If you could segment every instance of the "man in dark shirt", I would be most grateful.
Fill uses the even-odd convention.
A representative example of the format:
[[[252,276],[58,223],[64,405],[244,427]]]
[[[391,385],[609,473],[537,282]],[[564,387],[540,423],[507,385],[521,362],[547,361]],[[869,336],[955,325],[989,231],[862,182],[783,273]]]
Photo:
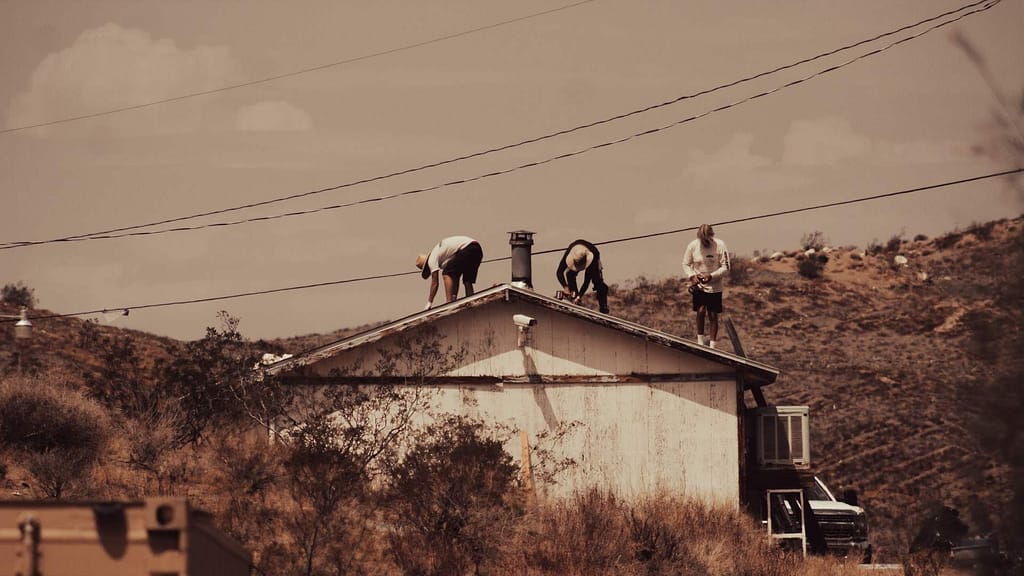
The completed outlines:
[[[609,290],[603,278],[603,265],[600,258],[600,253],[595,245],[583,239],[577,239],[569,245],[559,262],[556,275],[564,293],[574,304],[579,304],[592,281],[598,300],[600,312],[607,314],[609,311],[607,299]],[[583,289],[577,290],[577,276],[579,272],[584,272]]]

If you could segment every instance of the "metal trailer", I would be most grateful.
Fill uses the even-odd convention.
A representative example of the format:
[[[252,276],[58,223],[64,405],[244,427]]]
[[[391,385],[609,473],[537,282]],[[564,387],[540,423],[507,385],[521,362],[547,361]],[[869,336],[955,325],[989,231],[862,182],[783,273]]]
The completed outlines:
[[[190,507],[186,499],[181,497],[154,497],[143,501],[115,502],[0,501],[0,576],[115,576],[119,575],[178,576],[246,576],[250,575],[251,555],[236,542],[213,525],[209,514]]]

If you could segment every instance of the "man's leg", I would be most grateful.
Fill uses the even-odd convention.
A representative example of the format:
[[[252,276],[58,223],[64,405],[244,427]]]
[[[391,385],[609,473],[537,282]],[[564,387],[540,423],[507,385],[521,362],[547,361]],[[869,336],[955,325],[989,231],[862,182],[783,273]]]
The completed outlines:
[[[700,306],[696,312],[697,336],[697,340],[699,344],[705,344],[704,335],[706,311],[706,307]]]
[[[447,302],[451,302],[455,300],[457,296],[458,286],[457,280],[452,276],[445,274],[443,276],[445,291],[447,299]]]
[[[592,278],[599,305],[600,312],[605,314],[609,313],[608,300],[609,289],[603,278],[603,273],[598,263],[595,270],[592,274]]]
[[[473,283],[466,280],[463,283],[465,291],[465,296],[471,296],[475,293]]]
[[[719,314],[716,312],[709,311],[707,313],[708,317],[710,342],[709,345],[713,348],[715,347],[717,339],[719,324]]]

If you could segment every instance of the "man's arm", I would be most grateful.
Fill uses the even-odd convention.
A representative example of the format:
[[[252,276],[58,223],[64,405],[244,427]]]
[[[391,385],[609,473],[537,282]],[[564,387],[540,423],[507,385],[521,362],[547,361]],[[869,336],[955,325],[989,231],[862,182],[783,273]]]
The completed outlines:
[[[426,309],[430,309],[434,300],[439,287],[439,270],[434,270],[431,274],[428,300],[426,305]]]
[[[693,258],[692,243],[687,245],[686,249],[685,249],[682,263],[682,267],[684,275],[690,282],[694,282],[697,280],[698,272],[693,268],[694,260]]]
[[[727,274],[731,267],[730,259],[727,248],[724,242],[716,240],[719,259],[718,268],[711,273],[711,279],[717,279]]]
[[[567,281],[565,277],[565,273],[567,269],[566,259],[568,254],[568,250],[566,250],[566,253],[562,255],[557,268],[556,273],[556,277],[560,285],[564,291],[568,291],[569,287]]]

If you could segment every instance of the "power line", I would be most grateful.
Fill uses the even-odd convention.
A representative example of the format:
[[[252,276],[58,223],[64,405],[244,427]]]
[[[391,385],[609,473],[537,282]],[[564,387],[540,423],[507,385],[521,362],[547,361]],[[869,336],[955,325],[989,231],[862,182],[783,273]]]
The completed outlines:
[[[776,87],[671,123],[559,155],[471,177],[453,180],[434,185],[371,198],[316,208],[273,215],[191,226],[185,226],[149,231],[141,231],[112,234],[72,237],[51,240],[0,245],[0,250],[43,244],[154,235],[175,232],[181,232],[274,220],[335,210],[405,197],[456,185],[465,184],[551,163],[661,132],[775,93],[837,70],[953,23],[971,14],[989,9],[1001,0],[994,1],[973,11],[962,14],[956,18],[934,25],[916,34],[906,37],[843,62],[786,83]]]
[[[0,134],[3,134],[116,114],[218,93],[266,83],[332,68],[421,47],[461,37],[573,8],[596,0],[582,0],[575,3],[487,25],[377,52],[307,68],[203,91],[199,91],[176,96],[103,111],[0,130]]]
[[[957,18],[903,40],[912,39],[971,14],[991,8],[1002,0],[981,0],[918,22],[788,64],[710,88],[624,113],[539,136],[452,158],[346,183],[253,203],[140,224],[40,241],[14,241],[0,244],[0,249],[91,239],[105,239],[158,234],[232,225],[307,214],[320,211],[344,208],[360,204],[387,200],[487,178],[588,152],[588,149],[550,159],[546,162],[529,163],[509,170],[486,174],[475,178],[456,180],[434,186],[386,196],[299,212],[292,212],[280,215],[210,224],[127,234],[122,232],[179,222],[273,204],[383,180],[519,147],[622,119],[735,86],[851,49],[989,2],[987,6],[961,15]],[[728,106],[732,107],[772,92],[768,92]],[[683,120],[679,124],[697,119],[700,115]],[[864,54],[861,58],[876,54],[877,51]],[[883,47],[880,51],[890,48],[898,43]],[[605,145],[612,145],[626,141],[620,140]],[[852,63],[855,59],[838,67]],[[826,69],[822,74],[834,69]]]
[[[131,306],[124,306],[72,313],[43,315],[30,317],[35,320],[81,316],[120,310],[126,311],[202,303],[316,288],[421,274],[418,270],[358,277],[339,280],[231,294],[227,295]],[[1024,172],[1024,168],[1016,168],[997,172],[891,192],[839,201],[808,206],[711,223],[716,226],[722,226],[771,218],[822,209],[848,205],[911,194],[1016,174]],[[595,242],[594,245],[605,245],[642,240],[689,231],[696,230],[698,226],[687,227]],[[563,247],[534,252],[533,255],[544,255],[564,251]],[[482,263],[491,263],[509,260],[510,256],[485,259]],[[0,323],[8,323],[17,321],[12,319],[0,319]]]

